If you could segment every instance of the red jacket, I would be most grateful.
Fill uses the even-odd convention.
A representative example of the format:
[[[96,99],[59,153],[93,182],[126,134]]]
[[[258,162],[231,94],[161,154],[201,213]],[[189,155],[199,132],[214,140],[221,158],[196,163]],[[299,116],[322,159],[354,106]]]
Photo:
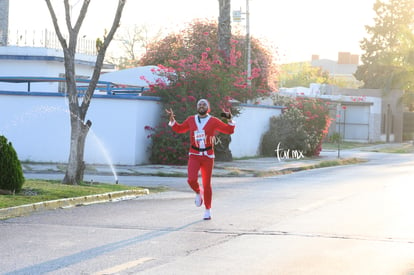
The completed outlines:
[[[225,134],[233,134],[235,126],[234,122],[230,122],[227,124],[223,122],[217,118],[209,115],[207,117],[199,119],[198,115],[194,115],[190,116],[181,124],[177,122],[170,123],[172,130],[178,133],[184,133],[190,130],[190,149],[189,154],[202,155],[206,155],[210,157],[214,158],[214,145],[215,141],[219,142],[215,137],[218,131]]]

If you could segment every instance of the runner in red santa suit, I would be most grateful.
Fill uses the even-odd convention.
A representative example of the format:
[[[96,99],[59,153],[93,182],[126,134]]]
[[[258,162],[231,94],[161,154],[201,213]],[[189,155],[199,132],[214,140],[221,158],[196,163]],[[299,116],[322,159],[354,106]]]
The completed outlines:
[[[170,121],[169,124],[174,132],[181,133],[190,132],[190,144],[188,164],[188,184],[196,194],[195,203],[198,208],[204,203],[205,207],[204,220],[211,220],[211,211],[212,193],[211,180],[214,163],[214,142],[217,131],[226,134],[231,134],[234,132],[235,124],[232,120],[231,112],[223,112],[222,116],[227,118],[228,122],[227,124],[223,122],[219,119],[209,114],[210,110],[209,102],[205,99],[200,99],[197,103],[197,110],[198,114],[189,117],[181,124],[175,121],[173,110],[165,110],[169,116]],[[201,171],[203,190],[201,190],[198,181],[198,172]]]

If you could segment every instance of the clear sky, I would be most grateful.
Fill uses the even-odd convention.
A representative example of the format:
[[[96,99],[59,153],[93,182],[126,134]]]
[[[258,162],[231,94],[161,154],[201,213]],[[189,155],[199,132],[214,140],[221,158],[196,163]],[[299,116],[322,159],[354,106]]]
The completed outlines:
[[[317,54],[323,59],[337,60],[337,53],[343,51],[361,55],[359,42],[366,36],[365,25],[372,25],[374,16],[373,5],[376,0],[267,0],[250,0],[250,32],[252,36],[260,39],[278,53],[280,62],[310,61],[312,54]],[[127,0],[122,19],[122,26],[135,25],[147,25],[155,29],[162,29],[166,31],[183,28],[184,24],[196,18],[218,19],[218,0]],[[53,29],[48,11],[44,0],[10,0],[11,12],[10,27],[23,29],[44,28]],[[89,11],[81,32],[91,36],[97,36],[103,34],[103,30],[110,27],[116,6],[118,0],[91,0]],[[232,10],[239,10],[246,11],[246,0],[232,0]],[[74,14],[80,8],[82,0],[72,0]],[[245,29],[244,22],[232,27]],[[53,0],[55,4],[63,0]],[[59,12],[61,18],[64,12]]]

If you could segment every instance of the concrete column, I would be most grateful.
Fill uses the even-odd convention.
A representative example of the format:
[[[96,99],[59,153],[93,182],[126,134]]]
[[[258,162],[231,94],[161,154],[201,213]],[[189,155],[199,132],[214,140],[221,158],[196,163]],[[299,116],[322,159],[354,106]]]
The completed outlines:
[[[8,35],[9,13],[9,0],[0,0],[0,46],[7,46],[8,39]]]

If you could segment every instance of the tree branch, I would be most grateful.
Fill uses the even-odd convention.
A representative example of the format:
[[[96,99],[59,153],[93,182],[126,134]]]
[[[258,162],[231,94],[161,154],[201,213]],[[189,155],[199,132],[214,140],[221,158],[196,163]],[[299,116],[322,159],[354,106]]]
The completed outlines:
[[[57,36],[64,50],[67,49],[67,45],[66,41],[63,36],[61,32],[58,24],[56,15],[53,7],[50,1],[51,0],[45,0],[50,14],[51,14],[52,20],[56,33]]]
[[[71,34],[73,30],[71,23],[70,10],[69,0],[64,0],[65,12],[65,19],[68,31],[69,31],[69,32],[71,38]]]
[[[85,0],[83,3],[79,16],[76,23],[74,27],[74,31],[77,33],[79,33],[80,28],[86,15],[86,12],[90,3],[90,0]]]
[[[125,4],[126,4],[126,0],[119,0],[118,5],[114,19],[111,29],[107,35],[104,39],[102,47],[99,48],[99,50],[94,70],[91,80],[82,102],[80,115],[82,120],[84,120],[87,111],[90,104],[91,99],[93,95],[98,81],[100,76],[101,70],[103,64],[106,51],[109,45],[113,38],[116,31],[119,26],[120,21],[122,14],[123,9]]]

